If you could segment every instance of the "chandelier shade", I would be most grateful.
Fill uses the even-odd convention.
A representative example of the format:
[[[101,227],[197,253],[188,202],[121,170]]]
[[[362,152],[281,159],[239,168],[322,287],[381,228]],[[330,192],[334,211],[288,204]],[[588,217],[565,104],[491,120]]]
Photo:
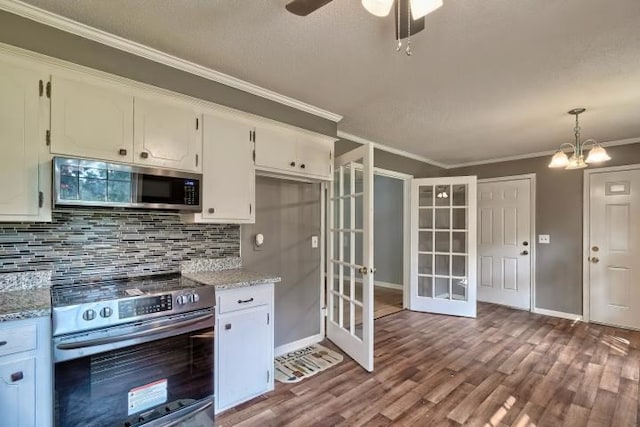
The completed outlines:
[[[411,11],[413,19],[418,19],[425,16],[439,8],[443,5],[443,0],[410,0],[411,7]]]
[[[365,9],[370,13],[374,15],[379,17],[383,17],[387,16],[390,12],[394,2],[394,0],[362,0],[362,4]]]

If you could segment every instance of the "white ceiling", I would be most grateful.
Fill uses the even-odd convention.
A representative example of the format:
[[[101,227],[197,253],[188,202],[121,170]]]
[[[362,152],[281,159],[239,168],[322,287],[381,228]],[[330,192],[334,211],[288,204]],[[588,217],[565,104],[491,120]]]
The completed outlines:
[[[609,141],[640,137],[640,0],[445,0],[442,8],[427,17],[426,29],[412,39],[413,57],[395,51],[393,16],[378,19],[365,11],[358,0],[336,0],[303,19],[285,11],[286,0],[26,0],[38,7],[191,61],[344,116],[339,130],[448,164],[453,164],[553,150],[559,143],[572,140],[573,118],[565,113],[572,107],[584,107],[588,110],[582,117],[583,136]]]

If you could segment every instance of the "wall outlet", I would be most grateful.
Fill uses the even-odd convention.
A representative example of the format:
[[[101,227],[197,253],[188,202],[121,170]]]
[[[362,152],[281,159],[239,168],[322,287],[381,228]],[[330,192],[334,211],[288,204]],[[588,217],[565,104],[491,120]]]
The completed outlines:
[[[538,237],[538,243],[541,244],[550,244],[550,235],[546,235],[540,234]]]
[[[311,239],[311,244],[312,248],[318,248],[319,244],[318,236],[312,236]]]

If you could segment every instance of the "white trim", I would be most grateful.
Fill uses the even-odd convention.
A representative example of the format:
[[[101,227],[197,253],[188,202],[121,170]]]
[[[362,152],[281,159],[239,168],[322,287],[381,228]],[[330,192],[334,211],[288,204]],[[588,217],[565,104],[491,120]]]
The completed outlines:
[[[377,281],[374,280],[374,286],[376,286],[382,288],[399,290],[403,290],[403,285],[401,284],[391,283],[387,282]]]
[[[443,166],[447,169],[459,168],[464,167],[498,163],[517,160],[548,156],[552,155],[558,150],[550,150],[546,151],[532,153],[498,158],[460,163]],[[633,144],[636,143],[640,143],[640,137],[609,141],[600,143],[603,147],[609,147]]]
[[[590,176],[599,173],[604,173],[617,172],[640,169],[640,164],[627,165],[589,169],[583,170],[583,252],[582,263],[583,267],[582,271],[583,285],[583,317],[585,322],[590,322],[590,269],[588,259],[590,255]]]
[[[109,33],[17,0],[0,0],[0,9],[64,31],[146,59],[220,83],[261,97],[326,119],[335,122],[342,120],[342,116],[264,88],[220,72],[177,57],[139,43]]]
[[[327,282],[326,277],[326,199],[327,183],[320,183],[320,215],[321,219],[320,234],[320,275],[319,279],[320,285],[320,336],[324,337],[326,333],[326,316],[327,310],[326,291]]]
[[[554,317],[577,321],[583,321],[583,316],[576,314],[569,313],[557,311],[538,308],[534,308],[533,313]]]
[[[290,343],[279,346],[275,348],[274,353],[275,357],[277,357],[296,350],[318,343],[324,340],[324,334],[317,334]]]
[[[478,184],[493,182],[500,182],[522,180],[529,180],[530,184],[530,237],[529,241],[530,263],[530,275],[531,279],[530,294],[530,311],[533,311],[536,304],[536,287],[537,283],[536,272],[536,256],[537,252],[536,225],[536,173],[530,173],[528,174],[524,174],[491,178],[481,179],[478,180]]]
[[[376,142],[364,138],[342,131],[338,130],[337,135],[340,138],[365,145],[372,145],[374,148],[411,159],[416,160],[435,166],[446,169],[450,167],[445,164],[434,160],[399,149],[395,148]]]

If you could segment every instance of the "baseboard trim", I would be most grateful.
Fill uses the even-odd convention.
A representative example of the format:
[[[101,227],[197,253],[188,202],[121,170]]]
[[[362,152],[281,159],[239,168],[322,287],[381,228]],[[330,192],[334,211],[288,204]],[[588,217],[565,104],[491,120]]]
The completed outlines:
[[[374,286],[385,288],[401,290],[403,290],[403,286],[399,284],[387,282],[375,281]]]
[[[545,309],[537,308],[533,308],[532,312],[539,314],[571,320],[578,321],[583,321],[583,316],[575,314]]]
[[[325,338],[321,333],[316,335],[310,336],[293,342],[276,347],[274,351],[275,356],[277,357],[290,352],[321,342]]]

